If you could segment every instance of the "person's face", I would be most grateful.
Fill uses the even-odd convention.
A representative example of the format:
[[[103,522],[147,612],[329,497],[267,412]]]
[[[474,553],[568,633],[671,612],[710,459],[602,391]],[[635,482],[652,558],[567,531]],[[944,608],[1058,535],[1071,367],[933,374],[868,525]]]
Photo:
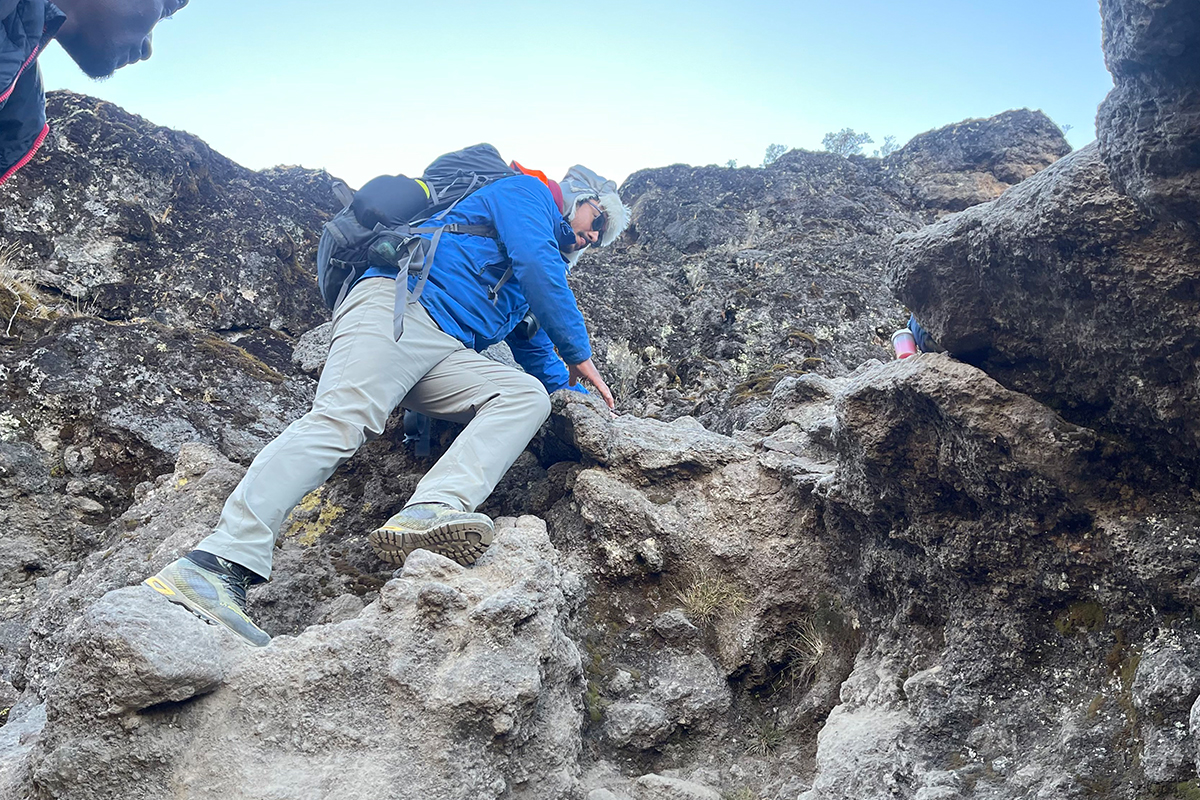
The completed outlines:
[[[571,252],[576,252],[599,242],[603,234],[607,219],[597,201],[590,199],[580,202],[576,209],[575,215],[570,224],[576,236],[576,243]]]
[[[106,78],[118,69],[131,63],[149,58],[151,53],[151,31],[160,20],[173,14],[186,5],[189,0],[54,0],[67,16],[56,37],[65,50],[86,74],[94,78]]]

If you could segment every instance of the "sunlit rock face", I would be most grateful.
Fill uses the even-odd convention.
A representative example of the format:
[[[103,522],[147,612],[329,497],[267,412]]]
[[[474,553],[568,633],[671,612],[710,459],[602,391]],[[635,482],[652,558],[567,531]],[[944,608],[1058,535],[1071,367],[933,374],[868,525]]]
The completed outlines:
[[[194,326],[214,330],[276,329],[297,336],[324,320],[321,299],[309,290],[319,226],[338,207],[324,173],[286,167],[257,172],[240,167],[193,136],[157,126],[110,103],[67,92],[53,92],[48,99],[51,133],[37,158],[5,186],[6,198],[0,212],[7,269],[29,270],[26,280],[65,299],[74,309],[110,320],[145,318],[171,326]]]
[[[998,197],[1003,191],[1044,169],[1070,151],[1060,128],[1042,113],[1021,110],[1006,112],[989,119],[969,120],[942,128],[916,137],[884,161],[885,166],[913,184],[913,199],[924,206],[950,211],[957,211]]]
[[[277,544],[273,581],[251,591],[250,613],[275,639],[254,651],[138,584],[207,535],[253,454],[309,405],[328,333],[311,275],[315,235],[335,205],[322,172],[242,170],[191,138],[74,94],[53,96],[50,147],[5,189],[0,355],[0,725],[0,797],[77,800],[142,796],[506,800],[907,800],[1191,797],[1198,789],[1200,503],[1195,492],[1196,243],[1183,215],[1185,171],[1154,148],[1184,146],[1183,68],[1154,54],[1194,29],[1182,3],[1103,3],[1115,90],[1101,115],[1154,112],[1161,138],[1122,134],[1070,154],[1045,116],[1020,110],[931,131],[883,160],[792,151],[767,168],[672,167],[636,173],[621,190],[635,212],[630,234],[608,250],[586,254],[571,279],[624,412],[616,416],[579,393],[556,394],[551,417],[482,509],[498,519],[496,543],[472,569],[420,551],[399,571],[374,559],[365,534],[401,506],[428,465],[402,443],[397,421],[294,509]],[[904,322],[908,304],[950,352],[890,361],[886,337]],[[436,457],[458,430],[440,424],[432,441]]]

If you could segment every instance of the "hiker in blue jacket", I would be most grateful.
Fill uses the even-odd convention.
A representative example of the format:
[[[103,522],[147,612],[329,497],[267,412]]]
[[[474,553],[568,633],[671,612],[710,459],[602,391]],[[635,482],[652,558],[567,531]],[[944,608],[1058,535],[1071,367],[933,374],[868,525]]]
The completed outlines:
[[[414,549],[432,550],[465,565],[473,564],[493,540],[493,521],[476,511],[550,414],[549,393],[587,380],[611,409],[615,401],[592,362],[588,331],[567,280],[567,271],[587,246],[609,244],[624,230],[630,214],[617,195],[616,185],[577,165],[560,185],[525,174],[503,178],[463,198],[440,222],[492,226],[498,236],[453,235],[441,237],[418,302],[401,301],[403,328],[394,323],[398,293],[396,268],[371,266],[335,307],[331,344],[312,409],[261,451],[225,505],[214,533],[145,583],[205,619],[224,625],[253,645],[266,645],[270,638],[245,614],[246,588],[270,578],[274,543],[286,515],[306,494],[323,484],[364,442],[381,434],[392,411],[399,405],[434,417],[467,423],[449,449],[425,475],[403,508],[367,537],[381,559],[399,566]],[[487,358],[477,351],[506,340],[525,373]],[[516,334],[518,324],[532,311],[541,328],[526,339]]]
[[[158,22],[185,6],[189,0],[54,0],[0,0],[0,185],[31,160],[48,134],[43,90],[36,58],[52,40],[57,40],[85,73],[94,78],[107,77],[120,67],[149,58],[151,51],[151,31]]]

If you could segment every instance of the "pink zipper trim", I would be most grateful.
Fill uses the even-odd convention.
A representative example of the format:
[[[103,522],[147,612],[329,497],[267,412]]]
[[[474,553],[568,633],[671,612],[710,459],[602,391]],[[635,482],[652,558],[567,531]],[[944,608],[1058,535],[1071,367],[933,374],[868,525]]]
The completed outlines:
[[[43,128],[32,147],[27,154],[0,177],[0,185],[4,184],[11,176],[30,161],[43,143],[49,132],[49,127],[47,123]]]
[[[12,83],[4,93],[0,95],[0,104],[5,103],[14,90],[17,83],[24,72],[35,59],[40,51],[40,44],[33,49],[27,60],[22,65]]]

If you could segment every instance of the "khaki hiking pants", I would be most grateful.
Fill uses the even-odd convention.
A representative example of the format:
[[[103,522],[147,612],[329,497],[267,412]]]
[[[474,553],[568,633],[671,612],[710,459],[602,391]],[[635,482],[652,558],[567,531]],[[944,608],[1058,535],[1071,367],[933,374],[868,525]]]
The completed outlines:
[[[548,392],[536,378],[484,357],[442,331],[419,304],[409,305],[402,339],[393,339],[394,282],[389,278],[371,278],[358,282],[334,314],[331,345],[311,411],[291,425],[259,453],[225,505],[215,531],[196,547],[241,565],[266,578],[270,577],[274,544],[285,516],[306,494],[320,486],[369,439],[380,436],[391,413],[398,404],[429,416],[468,424],[449,449],[421,480],[408,503],[442,502],[460,510],[473,511],[490,493],[550,414]]]

